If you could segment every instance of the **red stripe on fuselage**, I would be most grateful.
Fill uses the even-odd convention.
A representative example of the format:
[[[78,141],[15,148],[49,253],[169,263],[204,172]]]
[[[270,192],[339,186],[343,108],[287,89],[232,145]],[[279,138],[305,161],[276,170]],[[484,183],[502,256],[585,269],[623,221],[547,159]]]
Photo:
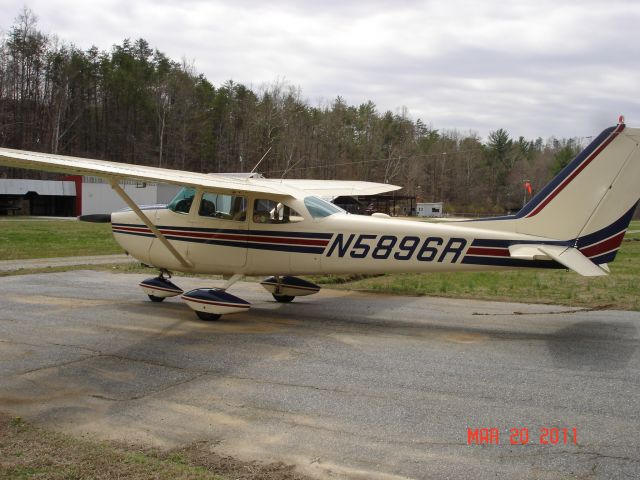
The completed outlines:
[[[150,229],[146,227],[134,227],[114,226],[111,228],[115,231],[119,231],[119,230],[135,232],[146,233],[152,233]]]
[[[485,247],[471,247],[466,251],[467,255],[493,256],[504,257],[509,257],[510,253],[508,249],[497,248]]]
[[[626,229],[622,232],[601,242],[586,248],[581,248],[580,252],[588,258],[601,255],[601,254],[617,249],[621,244],[626,232]]]
[[[269,243],[293,245],[326,246],[330,240],[310,239],[291,237],[276,237],[253,235],[236,234],[214,233],[165,229],[160,229],[160,232],[164,235],[210,239],[251,242],[260,243]],[[151,230],[145,227],[124,227],[118,226],[113,228],[114,232],[123,231],[152,234]]]

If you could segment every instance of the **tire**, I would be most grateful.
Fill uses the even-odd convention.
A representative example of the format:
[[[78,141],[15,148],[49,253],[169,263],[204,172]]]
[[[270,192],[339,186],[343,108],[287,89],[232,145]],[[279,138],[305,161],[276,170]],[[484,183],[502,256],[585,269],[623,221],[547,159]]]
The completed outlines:
[[[221,316],[221,314],[216,314],[198,311],[195,312],[199,319],[205,321],[214,321],[218,320]]]
[[[293,301],[295,297],[296,296],[282,295],[272,294],[275,300],[280,303],[289,303]]]
[[[148,296],[151,301],[154,302],[161,302],[165,300],[165,297],[160,297],[152,295],[149,294]]]

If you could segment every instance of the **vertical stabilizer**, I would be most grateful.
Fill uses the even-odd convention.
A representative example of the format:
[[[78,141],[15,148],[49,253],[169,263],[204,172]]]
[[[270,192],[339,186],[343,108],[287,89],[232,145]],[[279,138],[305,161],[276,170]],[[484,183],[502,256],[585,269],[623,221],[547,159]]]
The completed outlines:
[[[568,165],[516,215],[517,221],[516,232],[558,239],[576,239],[599,231],[608,227],[627,215],[640,198],[640,129],[627,129],[623,123],[604,131]]]

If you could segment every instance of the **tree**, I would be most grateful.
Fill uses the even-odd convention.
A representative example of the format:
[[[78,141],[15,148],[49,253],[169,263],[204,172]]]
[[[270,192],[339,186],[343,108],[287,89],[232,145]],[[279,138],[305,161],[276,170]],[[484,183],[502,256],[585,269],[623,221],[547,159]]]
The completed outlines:
[[[574,159],[579,152],[579,148],[571,141],[570,141],[565,145],[553,156],[552,173],[554,176],[558,173],[567,165]]]
[[[510,138],[506,130],[501,128],[490,133],[488,138],[487,151],[487,158],[491,173],[491,186],[494,197],[494,205],[499,206],[504,193],[508,176],[516,160],[516,155],[514,155],[513,142]]]

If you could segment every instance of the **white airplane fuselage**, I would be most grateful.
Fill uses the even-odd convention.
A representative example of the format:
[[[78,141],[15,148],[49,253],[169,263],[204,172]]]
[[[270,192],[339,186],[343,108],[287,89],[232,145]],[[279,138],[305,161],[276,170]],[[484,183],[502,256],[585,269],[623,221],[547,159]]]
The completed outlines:
[[[200,217],[196,200],[189,213],[177,213],[168,209],[144,210],[146,214],[178,251],[193,266],[185,268],[140,221],[134,212],[129,211],[112,214],[114,236],[123,249],[143,263],[168,270],[205,274],[284,275],[339,274],[351,273],[374,274],[400,272],[414,272],[480,270],[515,267],[517,262],[509,261],[508,242],[533,241],[553,241],[549,239],[503,231],[474,228],[473,223],[455,222],[436,223],[354,215],[340,212],[321,218],[313,218],[301,200],[290,200],[290,206],[300,213],[302,220],[288,223],[255,223],[250,209],[244,221]],[[249,197],[248,206],[253,203]]]

